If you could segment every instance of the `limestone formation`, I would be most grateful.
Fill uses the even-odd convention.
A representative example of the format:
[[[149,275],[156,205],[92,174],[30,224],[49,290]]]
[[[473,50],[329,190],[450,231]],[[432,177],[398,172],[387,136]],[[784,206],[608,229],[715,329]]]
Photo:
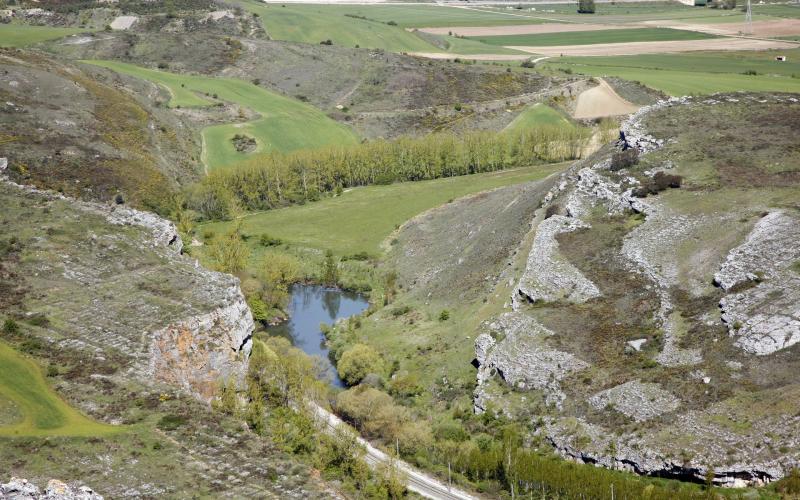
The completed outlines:
[[[590,404],[597,409],[602,410],[609,406],[638,422],[645,421],[666,413],[674,411],[680,406],[680,402],[675,396],[661,388],[658,384],[646,383],[634,380],[606,390],[596,394],[589,399]]]
[[[560,255],[556,236],[561,233],[574,231],[587,226],[578,219],[556,215],[542,221],[537,228],[532,250],[528,256],[526,269],[521,278],[518,287],[518,294],[533,302],[541,301],[548,302],[563,300],[579,303],[601,295],[599,289],[573,265]]]
[[[103,496],[96,493],[90,488],[86,486],[73,487],[59,480],[51,479],[47,484],[46,490],[42,493],[38,487],[24,479],[13,477],[8,483],[0,484],[0,497],[12,500],[103,500]]]
[[[544,390],[546,403],[559,407],[565,397],[560,387],[559,381],[569,374],[588,368],[588,364],[569,353],[554,349],[546,345],[546,339],[553,334],[532,318],[522,313],[508,312],[485,325],[485,331],[476,338],[475,345],[478,368],[476,398],[476,411],[481,414],[485,409],[480,387],[496,374],[506,383],[520,390]]]

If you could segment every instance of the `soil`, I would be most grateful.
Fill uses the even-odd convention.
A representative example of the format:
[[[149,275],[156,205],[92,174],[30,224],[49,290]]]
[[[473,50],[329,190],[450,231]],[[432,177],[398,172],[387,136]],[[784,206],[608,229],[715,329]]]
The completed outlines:
[[[659,41],[628,43],[614,43],[587,45],[548,46],[541,47],[523,46],[513,46],[508,48],[524,51],[533,54],[539,54],[549,56],[608,56],[659,53],[673,53],[695,51],[724,50],[729,51],[752,50],[785,49],[797,48],[797,44],[777,41],[762,40],[739,38],[721,38],[708,40]]]
[[[712,34],[729,35],[738,35],[743,29],[743,23],[699,24],[668,20],[662,21],[648,21],[644,24],[695,31]],[[800,19],[781,19],[779,20],[756,21],[752,23],[754,36],[781,36],[800,35]]]
[[[608,83],[599,78],[600,85],[585,91],[579,95],[575,111],[572,116],[577,119],[589,119],[630,114],[638,110],[640,107],[627,101],[618,95],[615,91]]]
[[[607,24],[578,24],[556,23],[546,23],[544,24],[518,25],[483,27],[456,27],[434,28],[420,28],[419,31],[432,34],[441,35],[447,35],[451,34],[465,37],[488,36],[519,35],[528,34],[542,34],[566,32],[589,31],[594,31],[631,28],[636,26],[605,25]]]

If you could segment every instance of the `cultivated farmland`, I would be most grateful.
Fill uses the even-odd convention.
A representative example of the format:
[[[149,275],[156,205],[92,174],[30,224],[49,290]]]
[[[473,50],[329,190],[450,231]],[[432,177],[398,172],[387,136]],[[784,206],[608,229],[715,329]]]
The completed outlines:
[[[204,162],[209,169],[226,166],[246,158],[249,153],[239,152],[233,141],[236,135],[251,137],[256,140],[257,145],[252,152],[289,151],[332,144],[349,144],[357,142],[357,135],[348,127],[336,122],[314,107],[294,99],[288,98],[241,80],[225,78],[213,78],[175,74],[112,61],[85,61],[162,85],[171,92],[170,106],[177,107],[207,106],[224,102],[234,103],[258,113],[260,118],[246,122],[208,126],[202,132],[205,146],[203,152]]]
[[[697,32],[664,28],[639,28],[635,29],[618,29],[598,31],[582,31],[562,33],[530,34],[473,37],[473,39],[490,45],[509,46],[547,46],[570,45],[588,45],[610,43],[628,43],[658,41],[687,40],[700,40],[712,38],[715,36]]]

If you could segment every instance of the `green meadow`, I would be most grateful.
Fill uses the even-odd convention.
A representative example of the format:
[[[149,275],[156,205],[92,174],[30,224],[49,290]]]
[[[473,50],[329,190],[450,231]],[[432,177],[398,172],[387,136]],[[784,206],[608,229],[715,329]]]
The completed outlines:
[[[4,343],[0,342],[0,419],[0,436],[93,436],[117,432],[119,428],[94,422],[71,407],[64,401],[49,387],[41,370],[36,364]]]
[[[687,53],[681,54],[653,54],[633,56],[598,57],[567,57],[549,59],[543,62],[546,67],[594,76],[615,76],[641,83],[674,96],[743,90],[748,91],[800,92],[800,49],[764,51]],[[775,61],[776,55],[787,55],[788,61],[783,63]]]
[[[703,33],[665,28],[633,28],[631,29],[615,29],[596,31],[588,31],[542,34],[492,36],[471,37],[472,39],[489,45],[508,46],[548,46],[571,45],[586,45],[608,43],[623,43],[653,41],[691,40],[700,40],[718,37]]]
[[[200,232],[209,230],[221,234],[231,230],[240,220],[244,234],[259,236],[265,234],[281,239],[292,245],[331,250],[341,255],[365,252],[374,255],[380,253],[380,245],[395,229],[414,216],[456,198],[494,188],[541,179],[568,166],[562,163],[481,174],[445,178],[427,181],[408,182],[362,187],[345,190],[341,195],[308,204],[250,214],[234,222],[218,222],[201,225]]]
[[[538,126],[562,126],[575,127],[576,125],[566,117],[556,110],[551,107],[541,103],[537,103],[527,107],[503,130],[510,133],[519,132]]]
[[[248,158],[248,154],[237,151],[231,139],[241,133],[257,140],[256,152],[280,151],[285,152],[334,144],[351,144],[357,142],[358,136],[352,129],[331,119],[320,110],[303,102],[274,93],[242,80],[230,78],[216,78],[175,74],[118,62],[94,60],[84,62],[108,68],[118,72],[157,83],[168,89],[172,97],[168,105],[175,107],[200,107],[222,102],[233,102],[258,113],[260,118],[247,122],[209,126],[203,129],[203,160],[208,169],[220,168]]]
[[[82,28],[66,28],[43,26],[34,26],[14,24],[0,24],[0,47],[11,47],[18,48],[23,47],[44,41],[56,39],[79,33],[93,31]]]

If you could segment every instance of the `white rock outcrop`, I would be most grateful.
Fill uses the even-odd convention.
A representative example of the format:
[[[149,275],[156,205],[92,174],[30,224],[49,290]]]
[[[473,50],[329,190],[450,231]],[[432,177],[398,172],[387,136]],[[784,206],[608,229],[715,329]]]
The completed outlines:
[[[680,405],[679,399],[656,384],[650,383],[644,383],[634,380],[600,392],[589,398],[589,403],[596,409],[601,410],[610,405],[617,411],[639,422],[645,421],[678,409]]]
[[[59,480],[51,479],[43,492],[36,486],[25,479],[13,477],[8,483],[0,484],[0,497],[11,500],[103,500],[103,496],[96,493],[90,488],[86,486],[81,486],[73,487]]]

